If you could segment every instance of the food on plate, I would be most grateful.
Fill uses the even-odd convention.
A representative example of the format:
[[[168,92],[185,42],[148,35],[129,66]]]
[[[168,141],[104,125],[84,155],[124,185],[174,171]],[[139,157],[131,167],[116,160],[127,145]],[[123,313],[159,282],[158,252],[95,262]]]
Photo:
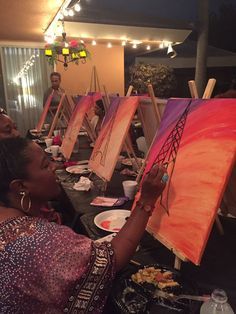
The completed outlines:
[[[82,168],[84,169],[79,168],[75,168],[70,170],[72,172],[70,173],[76,174],[80,174],[86,172],[90,171],[89,170],[88,168]]]
[[[164,271],[164,273],[161,269],[153,267],[147,267],[142,269],[141,269],[137,272],[131,276],[131,279],[138,284],[149,283],[154,285],[160,289],[163,289],[169,287],[179,286],[179,283],[174,280],[173,277],[173,273],[170,271]]]

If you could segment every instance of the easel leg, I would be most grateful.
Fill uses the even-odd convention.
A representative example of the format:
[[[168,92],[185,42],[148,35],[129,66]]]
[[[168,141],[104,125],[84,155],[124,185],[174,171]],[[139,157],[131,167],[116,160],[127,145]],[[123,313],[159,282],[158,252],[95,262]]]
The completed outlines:
[[[178,270],[180,270],[182,261],[181,260],[178,256],[175,256],[174,268]]]
[[[217,227],[220,234],[220,235],[224,235],[224,230],[220,220],[218,216],[219,215],[217,215],[215,220],[216,224]]]

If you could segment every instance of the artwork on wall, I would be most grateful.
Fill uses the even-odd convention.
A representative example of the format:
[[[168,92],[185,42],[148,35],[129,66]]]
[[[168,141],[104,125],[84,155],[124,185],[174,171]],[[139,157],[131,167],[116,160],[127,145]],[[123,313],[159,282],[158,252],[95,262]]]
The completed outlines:
[[[117,97],[111,104],[103,122],[103,125],[95,144],[89,163],[89,167],[100,177],[107,181],[110,181],[112,175],[119,155],[125,140],[133,117],[138,105],[138,97]]]
[[[157,202],[153,214],[148,223],[147,230],[165,245],[174,251],[176,255],[187,259],[199,265],[219,207],[225,187],[234,163],[236,151],[236,99],[211,99],[207,100],[177,99],[170,99],[168,103],[159,129],[149,154],[147,164],[144,175],[156,163],[165,165],[170,179],[161,197]]]

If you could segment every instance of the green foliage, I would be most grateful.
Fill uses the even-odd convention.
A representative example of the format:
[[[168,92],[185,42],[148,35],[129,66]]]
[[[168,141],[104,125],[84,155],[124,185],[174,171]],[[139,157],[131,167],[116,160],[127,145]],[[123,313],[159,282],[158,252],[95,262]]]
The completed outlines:
[[[139,63],[133,65],[129,68],[130,78],[130,85],[133,85],[139,94],[147,93],[147,85],[152,84],[154,90],[155,96],[162,98],[167,98],[172,97],[176,87],[176,78],[174,74],[173,69],[165,65],[161,64],[154,65],[150,64]]]

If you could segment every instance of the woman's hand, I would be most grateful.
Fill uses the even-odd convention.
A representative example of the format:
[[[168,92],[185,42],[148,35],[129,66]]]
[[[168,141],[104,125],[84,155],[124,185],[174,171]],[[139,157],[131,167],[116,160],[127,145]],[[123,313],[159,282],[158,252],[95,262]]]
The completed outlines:
[[[155,164],[151,169],[146,175],[143,181],[141,192],[140,201],[148,205],[152,205],[153,206],[156,202],[157,199],[161,194],[165,187],[166,183],[163,179],[162,181],[163,175],[167,174],[166,169],[162,166]]]
[[[163,166],[154,165],[148,174],[145,176],[141,190],[141,195],[139,201],[144,205],[141,209],[137,202],[135,207],[131,215],[125,224],[115,238],[111,242],[116,254],[116,266],[117,270],[123,267],[133,255],[138,244],[145,230],[151,212],[144,209],[145,205],[150,205],[153,209],[157,199],[161,194],[166,184],[166,180],[163,180],[163,175],[166,175],[166,170]]]

